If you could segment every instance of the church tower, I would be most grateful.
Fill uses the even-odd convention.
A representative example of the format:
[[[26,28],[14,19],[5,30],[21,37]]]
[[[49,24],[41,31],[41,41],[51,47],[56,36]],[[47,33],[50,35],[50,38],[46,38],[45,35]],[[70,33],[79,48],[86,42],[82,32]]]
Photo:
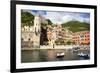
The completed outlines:
[[[34,30],[36,33],[40,32],[41,27],[40,29],[41,25],[41,19],[39,15],[37,15],[36,17],[35,15],[34,22]]]
[[[41,19],[39,15],[36,15],[34,19],[34,46],[39,48],[40,44],[40,38],[41,26]]]

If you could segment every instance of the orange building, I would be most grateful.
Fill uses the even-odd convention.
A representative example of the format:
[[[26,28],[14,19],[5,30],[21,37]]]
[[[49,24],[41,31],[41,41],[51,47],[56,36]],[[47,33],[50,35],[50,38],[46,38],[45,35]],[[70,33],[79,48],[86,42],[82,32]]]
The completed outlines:
[[[54,44],[54,40],[53,31],[53,27],[49,26],[47,28],[47,33],[48,45],[53,45]]]
[[[90,44],[90,32],[88,31],[81,31],[79,32],[73,33],[73,42],[76,44]]]

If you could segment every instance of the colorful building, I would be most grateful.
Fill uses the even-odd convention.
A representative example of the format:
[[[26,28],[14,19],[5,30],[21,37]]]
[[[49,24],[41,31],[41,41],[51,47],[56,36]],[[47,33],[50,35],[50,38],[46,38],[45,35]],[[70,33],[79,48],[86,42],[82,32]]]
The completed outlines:
[[[64,45],[65,44],[69,41],[72,42],[72,32],[67,29],[68,28],[64,28],[59,24],[58,24],[54,26],[53,27],[49,25],[47,29],[47,35],[48,41],[48,45],[53,45],[58,43],[55,43],[55,41],[59,43],[60,44]]]
[[[52,45],[55,44],[54,41],[54,30],[52,26],[51,28],[50,24],[48,27],[47,25],[47,33],[48,45]]]
[[[79,31],[81,32],[77,32],[73,33],[73,42],[76,44],[90,44],[90,32],[88,31]]]

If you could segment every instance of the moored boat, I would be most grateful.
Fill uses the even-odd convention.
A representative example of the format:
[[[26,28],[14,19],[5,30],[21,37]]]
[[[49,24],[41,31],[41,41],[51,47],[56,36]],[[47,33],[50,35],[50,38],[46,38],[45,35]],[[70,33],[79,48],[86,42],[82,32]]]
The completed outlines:
[[[76,54],[81,57],[88,58],[91,56],[88,54],[86,54],[81,52],[81,53]]]
[[[59,53],[56,54],[57,58],[61,58],[65,56],[65,53],[63,52]]]

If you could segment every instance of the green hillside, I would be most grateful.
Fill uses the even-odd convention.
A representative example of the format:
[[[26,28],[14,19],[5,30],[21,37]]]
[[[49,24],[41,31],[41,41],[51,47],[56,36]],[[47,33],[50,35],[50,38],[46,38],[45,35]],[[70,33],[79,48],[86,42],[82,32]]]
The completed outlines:
[[[71,31],[74,32],[82,31],[86,30],[90,30],[90,24],[89,24],[85,22],[74,21],[70,21],[65,23],[64,24],[63,22],[62,27],[67,28]]]

